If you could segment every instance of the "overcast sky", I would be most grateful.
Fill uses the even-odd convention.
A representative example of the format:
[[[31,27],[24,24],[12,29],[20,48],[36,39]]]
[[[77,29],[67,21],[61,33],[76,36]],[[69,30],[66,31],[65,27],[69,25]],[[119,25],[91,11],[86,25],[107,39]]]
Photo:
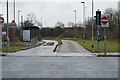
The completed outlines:
[[[73,10],[75,9],[77,12],[77,22],[82,22],[82,12],[83,14],[82,10],[82,6],[81,1],[84,1],[86,6],[86,19],[88,19],[88,17],[91,17],[91,1],[93,0],[16,0],[16,24],[18,21],[18,12],[19,8],[21,10],[20,15],[24,16],[24,20],[26,20],[26,18],[27,14],[32,13],[34,13],[36,17],[39,20],[37,21],[41,21],[41,17],[43,17],[42,21],[44,25],[48,27],[48,26],[52,27],[54,26],[56,22],[60,21],[64,23],[65,23],[66,27],[68,22],[74,22],[74,14]],[[98,8],[99,9],[103,12],[106,8],[112,8],[117,10],[118,6],[118,1],[120,0],[94,0],[94,15],[95,17],[95,12]],[[6,21],[6,5],[5,1],[7,0],[1,0],[0,7],[0,11],[1,9],[0,13],[2,13],[4,18],[5,18],[5,23]],[[9,21],[10,23],[13,19],[13,0],[9,0]]]

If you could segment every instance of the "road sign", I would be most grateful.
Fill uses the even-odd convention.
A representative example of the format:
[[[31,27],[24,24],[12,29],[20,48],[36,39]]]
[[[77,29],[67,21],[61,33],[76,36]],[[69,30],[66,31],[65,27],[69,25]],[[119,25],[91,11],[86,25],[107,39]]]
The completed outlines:
[[[14,20],[13,19],[10,25],[12,26],[16,26],[16,24]]]
[[[109,23],[105,24],[101,24],[101,27],[105,28],[104,27],[108,28],[109,27]]]
[[[105,16],[101,18],[102,25],[103,24],[107,24],[108,22],[108,18]]]
[[[0,24],[4,23],[4,18],[2,17],[0,17]]]

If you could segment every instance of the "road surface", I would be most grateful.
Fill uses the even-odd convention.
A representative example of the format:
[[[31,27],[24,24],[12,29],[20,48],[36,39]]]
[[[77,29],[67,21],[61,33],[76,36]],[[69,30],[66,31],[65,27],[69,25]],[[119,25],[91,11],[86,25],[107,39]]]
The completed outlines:
[[[69,53],[67,54],[73,54],[74,55],[75,54],[81,56],[93,56],[93,53],[92,53],[79,44],[77,42],[69,40],[62,40],[62,45],[60,45],[57,52],[63,54],[67,53],[65,54]]]
[[[81,45],[74,41],[68,40],[62,40],[62,44],[59,49],[58,52],[61,53],[91,53],[83,47]]]
[[[117,78],[118,76],[118,59],[116,58],[106,58],[88,57],[3,57],[2,60],[2,77],[5,78]]]
[[[118,58],[113,58],[109,57],[109,58],[104,57],[99,58],[95,56],[91,55],[92,54],[77,43],[72,41],[63,41],[63,45],[59,48],[60,53],[53,52],[53,50],[52,50],[55,46],[56,45],[50,46],[44,46],[44,45],[34,48],[28,50],[20,51],[8,56],[4,57],[2,57],[2,77],[5,78],[117,78],[118,76]],[[68,52],[72,52],[73,53],[68,53]],[[67,53],[62,53],[65,52]]]

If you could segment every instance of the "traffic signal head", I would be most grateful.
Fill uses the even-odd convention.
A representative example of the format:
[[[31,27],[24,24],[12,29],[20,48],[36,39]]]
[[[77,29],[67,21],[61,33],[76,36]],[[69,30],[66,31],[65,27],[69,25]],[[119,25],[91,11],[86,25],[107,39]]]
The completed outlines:
[[[96,11],[96,25],[101,25],[101,11]]]

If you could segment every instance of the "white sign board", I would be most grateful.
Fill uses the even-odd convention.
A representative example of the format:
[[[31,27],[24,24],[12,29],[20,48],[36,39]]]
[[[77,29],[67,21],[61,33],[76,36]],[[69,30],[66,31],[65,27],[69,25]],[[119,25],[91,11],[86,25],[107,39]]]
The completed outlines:
[[[30,30],[23,30],[23,41],[30,41]]]
[[[4,32],[6,31],[2,32],[2,36],[6,36],[6,32]]]
[[[105,24],[101,24],[101,27],[109,27],[109,23]]]

